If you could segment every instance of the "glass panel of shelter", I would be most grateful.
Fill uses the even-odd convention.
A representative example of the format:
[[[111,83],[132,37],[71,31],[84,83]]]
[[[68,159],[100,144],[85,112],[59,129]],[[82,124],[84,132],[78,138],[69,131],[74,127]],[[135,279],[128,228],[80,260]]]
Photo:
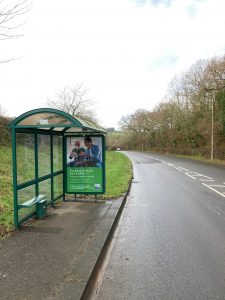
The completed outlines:
[[[34,140],[34,134],[30,134],[18,133],[16,135],[16,141],[17,149],[16,153],[17,173],[17,184],[21,184],[34,179],[35,177],[35,161]]]
[[[25,118],[17,124],[20,125],[45,125],[58,124],[62,124],[62,128],[63,126],[63,124],[72,124],[72,122],[66,118],[60,115],[53,113],[36,113],[38,114],[34,114]]]
[[[51,179],[49,179],[39,182],[39,194],[42,195],[43,195],[43,194],[47,196],[47,203],[50,203],[51,199]]]
[[[53,137],[53,172],[57,172],[58,171],[63,170],[63,143],[62,136],[58,136],[56,135],[54,136]]]
[[[51,136],[47,135],[38,134],[38,177],[41,177],[47,175],[51,173],[51,164],[50,141],[50,137]]]
[[[20,204],[24,203],[26,201],[35,197],[36,196],[35,191],[35,185],[31,185],[18,191],[17,192],[18,199],[17,200],[18,202],[16,203]],[[35,211],[35,206],[33,206],[29,208],[23,208],[18,211],[18,215],[19,221],[21,220],[32,213],[36,212]]]
[[[53,198],[55,199],[61,195],[63,194],[63,174],[59,174],[59,175],[53,177],[53,187],[54,185]]]

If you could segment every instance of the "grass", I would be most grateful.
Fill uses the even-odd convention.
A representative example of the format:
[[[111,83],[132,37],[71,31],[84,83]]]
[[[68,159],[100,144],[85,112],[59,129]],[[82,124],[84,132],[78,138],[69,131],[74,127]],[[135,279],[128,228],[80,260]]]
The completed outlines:
[[[199,156],[183,155],[175,155],[176,157],[185,158],[186,158],[199,161],[215,164],[221,165],[225,165],[225,160],[216,159],[210,160],[212,159],[201,157],[203,156]]]
[[[213,160],[209,158],[207,158],[201,155],[193,155],[177,154],[168,152],[162,153],[160,152],[160,154],[164,155],[175,156],[173,157],[184,158],[199,161],[211,164],[215,164],[225,166],[225,160],[219,159],[214,158]],[[159,152],[155,151],[147,151],[145,152],[150,152],[158,154]]]
[[[12,172],[12,158],[11,147],[1,146],[0,149],[0,237],[13,230],[14,229],[13,212],[13,195]],[[126,192],[132,175],[132,165],[130,161],[126,156],[119,152],[106,152],[106,192],[102,198],[117,198]],[[31,166],[34,164],[34,155],[32,149],[19,146],[17,150],[18,156],[18,181],[21,182],[34,178],[34,167]],[[49,172],[47,165],[43,163],[43,168],[42,173],[45,174]],[[43,157],[42,162],[49,160],[44,150],[42,153]]]
[[[128,185],[131,179],[132,175],[132,164],[130,160],[123,154],[119,152],[110,151],[106,153],[106,193],[103,197],[111,198],[118,197],[127,191]]]
[[[12,180],[12,156],[10,147],[6,147],[2,146],[4,147],[0,147],[0,237],[11,230],[13,227],[13,201]]]

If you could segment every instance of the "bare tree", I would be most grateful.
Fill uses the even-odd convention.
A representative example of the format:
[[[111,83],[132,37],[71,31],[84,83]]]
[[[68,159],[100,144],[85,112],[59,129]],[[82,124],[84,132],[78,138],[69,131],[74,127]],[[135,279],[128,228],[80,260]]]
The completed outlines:
[[[169,151],[173,153],[195,154],[213,158],[215,153],[215,157],[224,159],[225,155],[225,56],[204,60],[200,60],[184,73],[174,78],[169,85],[167,94],[162,102],[151,111],[147,112],[139,110],[132,114],[122,118],[120,124],[122,129],[127,137],[124,141],[128,144],[125,148],[140,149],[145,149],[145,145],[153,149],[163,151]]]
[[[30,0],[0,0],[0,40],[14,39],[22,36],[22,34],[18,32],[18,28],[19,28],[24,24],[24,20],[20,18],[25,14],[31,9],[31,5]],[[11,59],[1,60],[0,63],[6,63],[14,59],[10,58]]]
[[[14,2],[16,1],[11,1],[10,5],[9,3],[5,4],[6,1],[2,0],[1,2],[0,0],[0,39],[2,40],[20,37],[23,34],[16,33],[15,30],[25,23],[21,22],[19,16],[26,14],[31,8],[31,4],[30,4],[29,0],[22,0],[16,3]]]
[[[6,111],[0,102],[0,117],[4,117],[6,115]]]
[[[87,97],[87,88],[84,87],[83,83],[80,83],[73,87],[67,86],[61,91],[57,93],[56,94],[56,98],[53,100],[48,100],[47,104],[50,107],[58,109],[70,114],[73,116],[77,116],[85,119],[88,120],[96,122],[97,121],[94,110],[94,101]]]

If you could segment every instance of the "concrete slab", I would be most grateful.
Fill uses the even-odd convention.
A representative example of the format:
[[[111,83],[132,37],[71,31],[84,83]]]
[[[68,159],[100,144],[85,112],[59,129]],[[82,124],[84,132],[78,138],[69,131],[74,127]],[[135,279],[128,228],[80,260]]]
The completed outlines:
[[[85,287],[116,216],[123,201],[123,197],[119,199],[96,203],[65,202],[60,206],[51,211],[47,217],[43,219],[33,221],[11,236],[0,242],[0,295],[1,300],[10,299],[50,299],[80,299]]]

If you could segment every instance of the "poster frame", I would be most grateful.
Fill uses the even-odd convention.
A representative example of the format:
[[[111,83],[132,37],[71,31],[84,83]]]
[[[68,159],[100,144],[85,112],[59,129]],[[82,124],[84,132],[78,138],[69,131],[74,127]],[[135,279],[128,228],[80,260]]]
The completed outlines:
[[[106,190],[106,182],[105,177],[106,179],[105,164],[105,136],[102,134],[89,133],[85,134],[78,134],[65,135],[64,138],[64,170],[65,170],[64,174],[64,178],[65,186],[64,184],[66,194],[72,194],[79,195],[77,194],[86,195],[91,195],[104,194]],[[68,138],[79,139],[86,137],[84,136],[89,136],[93,138],[97,137],[102,139],[101,140],[102,148],[101,146],[102,156],[102,190],[100,191],[97,190],[93,192],[82,190],[84,191],[76,190],[72,191],[68,191],[67,178],[68,173],[67,170],[67,157],[68,153],[67,148],[67,140]]]

